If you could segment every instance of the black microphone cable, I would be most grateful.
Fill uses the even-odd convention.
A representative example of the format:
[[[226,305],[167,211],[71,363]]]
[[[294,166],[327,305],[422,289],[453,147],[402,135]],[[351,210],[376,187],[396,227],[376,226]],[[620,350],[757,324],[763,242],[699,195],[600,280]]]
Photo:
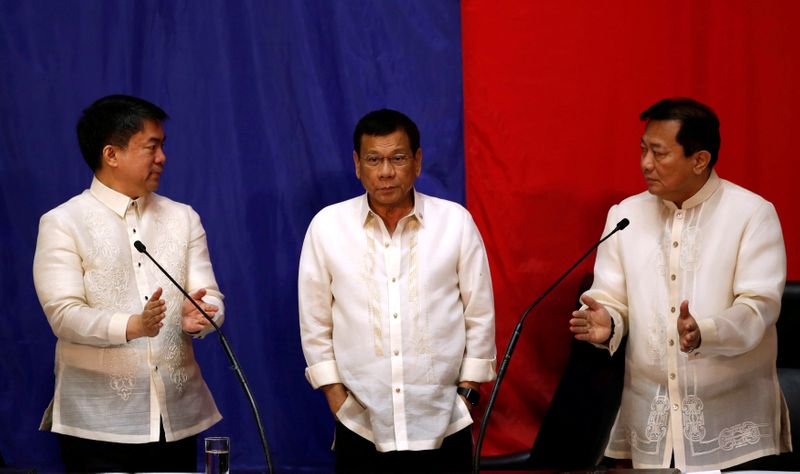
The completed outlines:
[[[491,393],[481,425],[473,459],[473,473],[480,473],[480,454],[488,423],[489,418],[496,400],[497,395],[511,358],[521,333],[525,321],[529,313],[567,276],[601,244],[617,232],[622,230],[628,226],[630,222],[627,218],[624,218],[617,223],[614,229],[596,243],[582,256],[563,274],[535,301],[526,309],[520,318],[513,332],[505,354],[498,371],[496,380]]]
[[[274,472],[271,457],[263,425],[261,419],[254,397],[243,372],[228,342],[220,328],[185,290],[147,251],[145,245],[138,240],[133,243],[136,250],[146,255],[158,268],[181,292],[207,320],[211,323],[219,337],[219,339],[237,377],[242,386],[253,412],[257,426],[269,474]]]

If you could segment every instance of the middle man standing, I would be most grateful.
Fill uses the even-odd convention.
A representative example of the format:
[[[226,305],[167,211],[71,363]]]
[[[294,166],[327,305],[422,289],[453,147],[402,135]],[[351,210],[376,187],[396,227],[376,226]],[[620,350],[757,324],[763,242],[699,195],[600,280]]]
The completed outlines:
[[[454,472],[471,470],[472,445],[470,408],[478,403],[478,384],[494,380],[496,356],[493,295],[488,263],[482,239],[468,211],[456,203],[421,194],[413,186],[421,171],[422,154],[418,127],[401,112],[384,109],[369,113],[355,125],[353,158],[356,172],[367,194],[326,207],[315,216],[308,229],[300,258],[298,283],[301,338],[307,364],[306,377],[314,389],[321,388],[337,421],[335,447],[337,471],[404,472],[425,470]]]

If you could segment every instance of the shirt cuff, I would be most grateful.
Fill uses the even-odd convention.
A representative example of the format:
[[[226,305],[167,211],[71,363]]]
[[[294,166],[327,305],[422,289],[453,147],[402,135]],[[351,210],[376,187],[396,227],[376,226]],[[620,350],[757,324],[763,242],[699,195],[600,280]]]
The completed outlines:
[[[459,381],[470,381],[480,383],[489,382],[495,379],[496,375],[495,370],[496,362],[496,358],[490,359],[464,358],[459,375]]]
[[[713,319],[708,318],[706,319],[696,319],[697,324],[701,339],[699,349],[702,349],[706,343],[715,344],[719,342],[719,338],[716,325]]]
[[[120,313],[114,313],[109,321],[108,332],[108,337],[110,345],[121,345],[127,343],[127,330],[128,320],[134,315],[130,314]]]
[[[341,383],[341,379],[338,372],[337,364],[335,360],[329,360],[310,366],[305,369],[305,376],[308,382],[311,384],[312,388],[316,389],[322,386],[337,383]]]

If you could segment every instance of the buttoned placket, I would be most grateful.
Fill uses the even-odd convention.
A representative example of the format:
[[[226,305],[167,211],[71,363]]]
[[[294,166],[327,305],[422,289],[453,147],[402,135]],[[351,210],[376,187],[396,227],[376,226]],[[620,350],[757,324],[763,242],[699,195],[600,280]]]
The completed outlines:
[[[408,434],[407,430],[405,396],[402,339],[403,321],[401,291],[401,280],[402,272],[401,267],[403,248],[403,234],[407,220],[405,217],[399,221],[393,235],[389,236],[388,231],[382,226],[385,251],[384,255],[387,278],[387,285],[388,307],[390,316],[389,321],[390,359],[392,390],[392,403],[396,446],[398,450],[408,450]]]
[[[685,223],[686,211],[677,208],[673,216],[670,237],[667,280],[669,299],[669,309],[666,334],[668,347],[666,352],[667,356],[667,383],[670,402],[670,425],[669,432],[672,438],[672,444],[675,451],[676,462],[685,459],[682,438],[682,412],[681,407],[682,395],[680,391],[680,378],[678,374],[678,359],[681,355],[680,348],[680,340],[677,330],[677,320],[680,314],[680,286],[681,280],[679,272],[680,265],[681,237]],[[669,454],[665,452],[666,461]]]
[[[132,200],[127,208],[125,215],[126,229],[128,234],[130,245],[131,262],[142,307],[148,302],[153,290],[148,281],[145,263],[143,254],[137,251],[132,243],[141,239],[141,209],[138,200]],[[146,337],[147,345],[147,364],[150,370],[150,437],[157,439],[160,435],[160,413],[157,388],[158,384],[156,380],[159,368],[152,353],[151,337]]]

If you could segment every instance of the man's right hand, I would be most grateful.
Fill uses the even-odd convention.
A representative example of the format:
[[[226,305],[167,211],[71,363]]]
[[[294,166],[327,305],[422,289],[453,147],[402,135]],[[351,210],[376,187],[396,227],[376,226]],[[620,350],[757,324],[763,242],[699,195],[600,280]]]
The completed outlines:
[[[126,331],[126,336],[128,341],[142,337],[153,337],[159,334],[160,328],[163,327],[163,320],[166,316],[166,302],[160,298],[162,294],[162,288],[158,288],[151,296],[145,306],[142,313],[131,316],[128,320]]]
[[[611,317],[606,308],[588,295],[581,296],[581,302],[589,307],[581,310],[574,311],[570,320],[570,331],[575,334],[576,339],[596,344],[602,344],[606,342],[611,334]]]
[[[334,383],[336,384],[331,384],[320,387],[326,397],[330,409],[335,418],[337,413],[347,398],[347,391],[344,385],[340,383]]]

